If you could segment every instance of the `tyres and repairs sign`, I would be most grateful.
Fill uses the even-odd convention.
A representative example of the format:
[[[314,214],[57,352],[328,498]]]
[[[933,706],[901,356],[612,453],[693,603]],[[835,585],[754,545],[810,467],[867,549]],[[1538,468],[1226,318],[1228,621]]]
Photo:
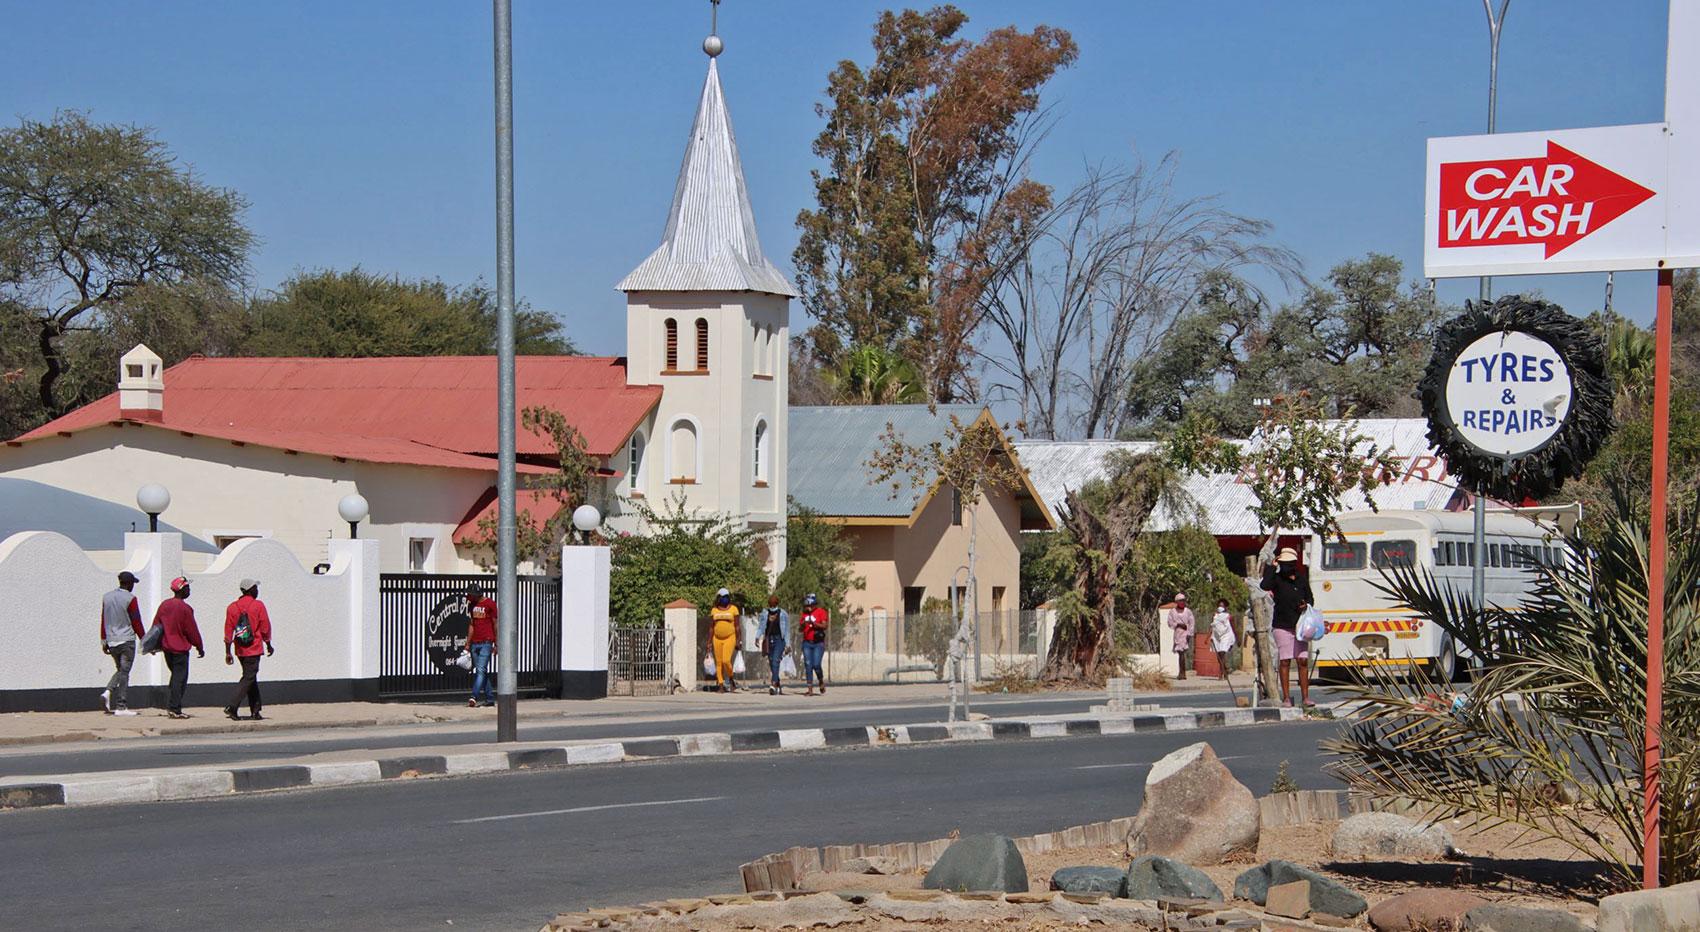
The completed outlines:
[[[1452,360],[1445,388],[1445,403],[1459,437],[1485,454],[1514,459],[1543,446],[1557,434],[1569,411],[1573,388],[1569,368],[1559,350],[1533,334],[1519,331],[1503,331],[1481,335]]]

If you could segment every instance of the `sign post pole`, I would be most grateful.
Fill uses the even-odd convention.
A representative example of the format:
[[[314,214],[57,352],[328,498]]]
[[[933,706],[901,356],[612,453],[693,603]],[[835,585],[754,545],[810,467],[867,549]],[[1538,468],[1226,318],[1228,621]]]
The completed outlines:
[[[1648,583],[1649,595],[1647,649],[1644,784],[1644,888],[1653,889],[1660,885],[1660,861],[1663,639],[1666,589],[1666,525],[1671,357],[1673,320],[1673,271],[1667,268],[1657,271],[1655,367],[1651,480],[1651,503]]]

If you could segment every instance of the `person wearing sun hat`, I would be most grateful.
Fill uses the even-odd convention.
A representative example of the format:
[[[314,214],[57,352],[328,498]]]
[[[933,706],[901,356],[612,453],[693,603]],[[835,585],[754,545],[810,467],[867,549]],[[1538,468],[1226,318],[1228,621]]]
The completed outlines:
[[[1174,637],[1173,650],[1177,656],[1179,666],[1178,679],[1185,680],[1190,651],[1196,629],[1196,619],[1188,604],[1186,592],[1179,592],[1174,596],[1173,605],[1168,613],[1167,624],[1172,629]]]
[[[182,709],[189,671],[189,652],[192,648],[200,658],[204,658],[204,649],[193,608],[187,603],[191,593],[190,583],[184,576],[172,580],[169,587],[173,595],[159,606],[154,619],[162,628],[160,647],[164,653],[170,674],[168,694],[168,717],[176,719],[184,719],[189,717]]]
[[[1309,696],[1308,642],[1298,639],[1295,632],[1299,617],[1314,601],[1308,573],[1298,562],[1298,552],[1292,546],[1280,549],[1276,563],[1265,567],[1260,587],[1270,593],[1273,603],[1271,632],[1276,648],[1279,682],[1284,706],[1292,706],[1289,674],[1291,665],[1297,667],[1301,704],[1307,708],[1312,706]]]

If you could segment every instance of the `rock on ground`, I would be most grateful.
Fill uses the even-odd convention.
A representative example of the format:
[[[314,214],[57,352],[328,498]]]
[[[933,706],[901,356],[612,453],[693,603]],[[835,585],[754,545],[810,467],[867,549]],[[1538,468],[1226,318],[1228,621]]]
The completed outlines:
[[[946,849],[926,875],[923,884],[925,888],[938,890],[1025,892],[1029,889],[1025,864],[1013,841],[1005,835],[982,834],[961,838]]]
[[[1133,855],[1156,854],[1196,865],[1218,865],[1238,854],[1256,852],[1260,826],[1260,807],[1250,790],[1236,780],[1226,766],[1219,761],[1209,744],[1203,742],[1175,751],[1156,762],[1146,779],[1143,804],[1130,832],[1128,844]]]
[[[1600,901],[1597,925],[1599,932],[1700,932],[1700,880],[1652,890],[1635,891],[1606,897]]]
[[[1397,895],[1379,903],[1368,912],[1368,923],[1378,932],[1430,932],[1460,929],[1465,915],[1471,910],[1489,904],[1482,898],[1462,891],[1443,889],[1428,889]]]
[[[1340,823],[1333,836],[1332,847],[1334,858],[1341,860],[1368,860],[1384,858],[1409,858],[1436,859],[1446,857],[1454,851],[1453,840],[1449,831],[1441,825],[1419,822],[1395,813],[1371,812],[1351,816]]]
[[[1576,916],[1559,910],[1489,904],[1473,908],[1465,914],[1461,928],[1465,932],[1590,932],[1589,927]]]
[[[881,856],[863,856],[849,859],[842,863],[841,870],[848,873],[880,875],[896,875],[903,872],[896,858]]]
[[[1125,873],[1125,896],[1132,899],[1152,900],[1162,897],[1192,898],[1218,901],[1226,899],[1221,890],[1204,872],[1184,863],[1163,856],[1145,855],[1133,860]]]
[[[1050,889],[1073,893],[1104,893],[1118,897],[1126,897],[1127,874],[1120,868],[1101,866],[1074,866],[1059,869],[1052,874]]]
[[[1288,861],[1273,860],[1241,873],[1235,880],[1233,896],[1262,905],[1266,902],[1270,886],[1304,880],[1311,882],[1311,907],[1313,911],[1349,918],[1362,914],[1368,909],[1367,900],[1336,880]]]
[[[1302,919],[1310,913],[1310,883],[1306,880],[1297,880],[1292,882],[1270,885],[1266,897],[1265,910],[1272,915],[1287,918]]]

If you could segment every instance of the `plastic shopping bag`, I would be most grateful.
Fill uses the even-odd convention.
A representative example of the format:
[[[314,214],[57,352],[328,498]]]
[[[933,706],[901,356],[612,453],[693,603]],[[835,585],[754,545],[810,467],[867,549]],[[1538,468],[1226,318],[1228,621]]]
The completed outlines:
[[[1301,615],[1296,625],[1295,635],[1299,640],[1312,641],[1319,639],[1327,633],[1327,624],[1320,611],[1313,606],[1309,606]]]
[[[781,677],[795,678],[798,674],[798,672],[794,658],[788,652],[782,659],[779,670]]]
[[[703,659],[702,668],[705,675],[712,677],[716,674],[716,664],[711,654],[705,654]]]
[[[473,668],[473,661],[469,650],[463,649],[454,660],[454,664],[464,671],[471,671]]]
[[[738,651],[734,653],[733,669],[734,675],[743,675],[746,671],[746,666],[743,652]]]

